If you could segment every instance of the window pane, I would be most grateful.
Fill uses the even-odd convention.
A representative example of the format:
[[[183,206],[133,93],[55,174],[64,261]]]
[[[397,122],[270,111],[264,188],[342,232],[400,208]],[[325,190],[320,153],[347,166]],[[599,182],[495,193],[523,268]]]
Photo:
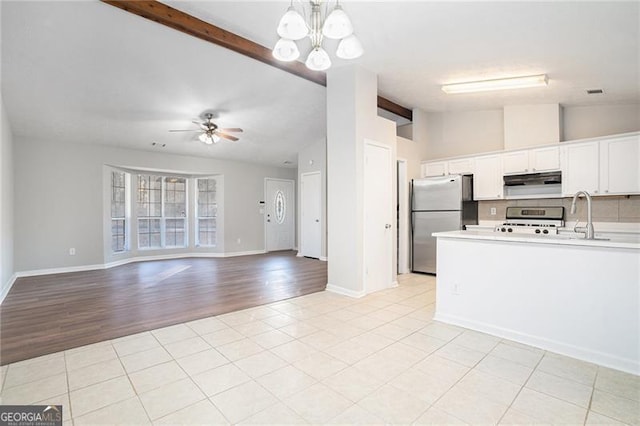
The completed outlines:
[[[150,247],[157,248],[161,247],[161,240],[160,233],[154,233],[150,235]]]
[[[197,196],[198,210],[198,228],[197,232],[198,238],[198,244],[204,246],[215,246],[216,234],[216,226],[215,217],[217,213],[216,200],[216,179],[211,178],[205,179],[198,179],[198,192]]]
[[[143,234],[139,234],[138,243],[139,248],[148,248],[149,246],[149,234],[145,233]]]
[[[125,231],[124,222],[126,214],[126,186],[125,188],[126,177],[124,172],[112,171],[111,176],[111,215],[112,221],[111,225],[112,247],[112,251],[115,252],[124,251],[126,238]]]

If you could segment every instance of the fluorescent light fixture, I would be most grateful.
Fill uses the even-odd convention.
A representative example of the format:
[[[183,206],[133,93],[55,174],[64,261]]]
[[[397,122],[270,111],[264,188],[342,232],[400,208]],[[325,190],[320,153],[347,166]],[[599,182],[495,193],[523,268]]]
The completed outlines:
[[[450,94],[467,93],[487,91],[513,89],[546,86],[548,83],[548,78],[546,74],[537,75],[518,77],[468,82],[442,85],[442,89],[445,93]]]

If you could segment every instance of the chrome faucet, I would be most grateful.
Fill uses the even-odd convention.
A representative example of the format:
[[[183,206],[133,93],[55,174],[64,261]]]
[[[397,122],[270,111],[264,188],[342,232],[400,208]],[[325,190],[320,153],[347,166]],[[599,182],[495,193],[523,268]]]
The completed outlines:
[[[571,214],[576,214],[576,201],[582,193],[585,197],[587,202],[587,223],[585,227],[578,227],[578,220],[574,228],[574,232],[585,232],[585,239],[594,239],[594,229],[592,219],[592,199],[589,193],[585,191],[578,191],[574,196],[572,201],[571,208]]]

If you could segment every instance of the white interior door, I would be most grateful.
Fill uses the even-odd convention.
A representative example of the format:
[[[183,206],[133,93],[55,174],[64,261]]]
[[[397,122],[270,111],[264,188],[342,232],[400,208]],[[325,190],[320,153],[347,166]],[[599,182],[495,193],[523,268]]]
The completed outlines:
[[[300,255],[308,257],[317,258],[321,258],[321,237],[322,233],[321,226],[321,176],[320,172],[313,172],[301,174],[301,213],[300,236]]]
[[[295,209],[294,190],[294,182],[290,180],[275,179],[267,178],[265,181],[265,251],[288,250],[293,249],[294,243]]]
[[[392,194],[392,185],[394,181],[392,174],[391,151],[388,147],[366,142],[365,147],[364,186],[364,255],[365,277],[365,291],[369,293],[391,287],[392,283],[393,242],[392,238],[393,232],[392,226],[394,222],[392,216],[394,202]]]

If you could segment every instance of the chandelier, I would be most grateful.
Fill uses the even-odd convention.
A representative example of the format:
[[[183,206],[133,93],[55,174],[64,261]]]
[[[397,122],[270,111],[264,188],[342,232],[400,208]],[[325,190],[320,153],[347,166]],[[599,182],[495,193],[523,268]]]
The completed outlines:
[[[302,14],[295,9],[292,0],[290,6],[279,22],[277,33],[281,37],[273,49],[273,56],[277,59],[283,61],[293,61],[299,58],[300,54],[296,41],[301,40],[308,36],[311,42],[311,50],[307,57],[305,64],[310,70],[321,71],[328,69],[331,65],[331,59],[322,45],[324,37],[340,40],[336,53],[339,58],[346,59],[354,59],[362,55],[364,51],[362,45],[353,32],[353,25],[337,0],[335,5],[329,13],[329,6],[321,0],[309,0],[309,8],[302,7]]]

